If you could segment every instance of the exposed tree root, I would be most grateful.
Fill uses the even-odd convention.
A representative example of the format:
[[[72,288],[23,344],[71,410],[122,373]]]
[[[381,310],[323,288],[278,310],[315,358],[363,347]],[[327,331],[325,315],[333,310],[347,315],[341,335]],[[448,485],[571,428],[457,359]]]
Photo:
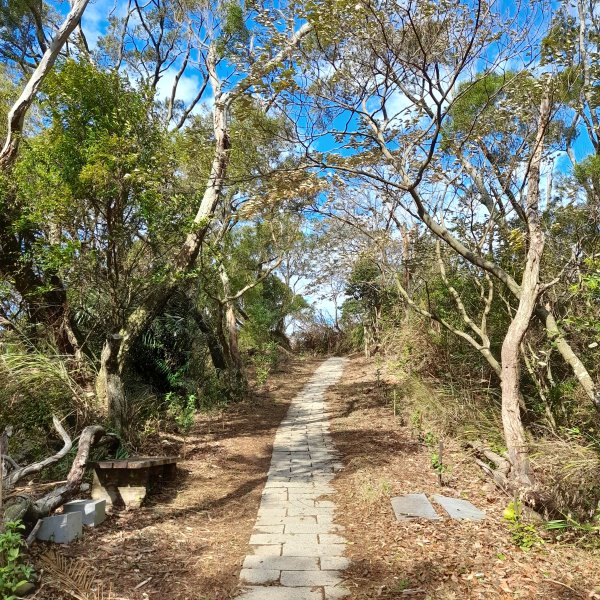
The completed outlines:
[[[103,427],[98,425],[85,427],[79,439],[78,449],[65,483],[55,488],[36,500],[29,495],[17,494],[9,498],[2,513],[3,521],[22,519],[29,526],[35,525],[42,518],[50,514],[59,507],[68,501],[78,492],[85,474],[85,468],[91,449],[96,446],[109,443],[113,444],[118,440],[115,436],[107,433]],[[19,481],[30,475],[36,474],[65,457],[73,446],[72,440],[55,415],[53,421],[55,428],[63,440],[63,446],[60,451],[50,457],[32,464],[14,469],[4,476],[2,486],[5,496],[11,492]]]
[[[488,448],[479,442],[466,442],[465,446],[473,450],[476,464],[495,482],[496,486],[509,496],[517,498],[536,513],[542,513],[547,517],[560,515],[561,513],[548,496],[535,486],[524,486],[512,476],[512,466],[509,460]]]

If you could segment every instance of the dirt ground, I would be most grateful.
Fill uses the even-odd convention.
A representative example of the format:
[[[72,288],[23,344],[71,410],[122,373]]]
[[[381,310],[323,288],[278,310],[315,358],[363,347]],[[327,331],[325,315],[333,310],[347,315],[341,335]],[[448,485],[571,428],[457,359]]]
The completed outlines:
[[[345,536],[350,542],[347,554],[352,561],[346,583],[353,599],[382,598],[406,598],[439,600],[544,598],[554,600],[600,598],[600,557],[575,547],[547,543],[526,553],[513,544],[502,514],[510,499],[499,494],[465,453],[455,444],[446,441],[444,462],[450,467],[444,477],[446,486],[441,490],[431,463],[431,449],[419,441],[416,432],[403,425],[409,419],[394,416],[389,399],[383,391],[387,382],[384,375],[377,376],[374,362],[356,357],[347,368],[342,381],[329,395],[333,414],[332,427],[335,443],[346,467],[335,481],[338,522],[345,527]],[[486,520],[480,523],[453,521],[447,518],[440,522],[416,521],[396,522],[390,502],[390,497],[420,492],[467,499],[486,512]]]
[[[294,360],[281,371],[273,374],[268,384],[250,400],[229,407],[224,415],[200,415],[186,442],[186,457],[178,465],[179,477],[169,488],[149,497],[144,507],[134,512],[116,511],[101,526],[84,536],[83,540],[59,549],[60,553],[90,566],[96,579],[112,590],[111,600],[222,600],[234,597],[242,562],[246,554],[270,460],[274,434],[291,401],[309,379],[320,360]],[[33,597],[42,600],[59,600],[72,597],[51,586],[45,576],[45,582]],[[36,543],[36,553],[47,551],[49,546]],[[163,453],[172,454],[176,448],[165,443]],[[174,441],[167,436],[165,442]]]
[[[447,441],[444,461],[448,467],[443,495],[467,498],[488,514],[483,523],[395,521],[389,498],[411,492],[441,493],[431,463],[431,451],[394,412],[382,388],[386,385],[372,361],[353,357],[339,383],[330,393],[333,437],[345,467],[335,481],[338,524],[344,525],[352,565],[346,574],[346,586],[351,592],[350,599],[407,598],[436,600],[545,598],[551,600],[600,598],[600,561],[578,547],[547,544],[525,553],[513,544],[502,514],[509,500],[501,496],[460,448]],[[186,443],[186,458],[180,462],[180,476],[171,487],[150,498],[146,506],[135,512],[118,511],[81,541],[58,550],[73,565],[88,564],[95,579],[112,587],[112,600],[223,600],[235,597],[241,563],[248,550],[248,543],[269,464],[273,437],[290,401],[301,389],[321,360],[296,360],[287,364],[253,400],[229,407],[223,416],[200,416]],[[46,578],[34,597],[41,600],[71,599],[51,586]],[[165,455],[178,450],[164,438]],[[36,553],[48,550],[43,544],[36,544]]]

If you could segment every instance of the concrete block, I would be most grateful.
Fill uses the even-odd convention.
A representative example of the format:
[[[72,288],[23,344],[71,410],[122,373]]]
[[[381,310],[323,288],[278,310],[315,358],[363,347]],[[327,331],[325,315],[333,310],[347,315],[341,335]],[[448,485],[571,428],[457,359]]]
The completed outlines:
[[[82,516],[83,525],[94,527],[102,523],[106,518],[106,499],[100,500],[77,500],[66,503],[63,507],[63,513],[81,512]]]
[[[37,539],[62,544],[67,544],[82,536],[82,512],[73,512],[70,513],[55,515],[42,519],[42,524],[37,534]]]

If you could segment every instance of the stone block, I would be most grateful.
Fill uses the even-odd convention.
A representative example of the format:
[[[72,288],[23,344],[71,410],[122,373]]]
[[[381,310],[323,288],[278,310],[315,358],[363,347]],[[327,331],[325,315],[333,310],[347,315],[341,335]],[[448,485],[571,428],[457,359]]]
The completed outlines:
[[[55,515],[42,519],[42,524],[37,533],[37,539],[62,544],[67,544],[81,537],[82,535],[82,525],[83,521],[81,512],[72,512],[64,514]]]
[[[147,487],[143,486],[125,486],[121,487],[118,487],[118,491],[125,505],[126,509],[136,509],[140,507],[146,497]]]
[[[82,516],[83,525],[94,527],[102,523],[106,518],[106,499],[100,500],[77,500],[66,503],[63,507],[63,513],[81,512]]]

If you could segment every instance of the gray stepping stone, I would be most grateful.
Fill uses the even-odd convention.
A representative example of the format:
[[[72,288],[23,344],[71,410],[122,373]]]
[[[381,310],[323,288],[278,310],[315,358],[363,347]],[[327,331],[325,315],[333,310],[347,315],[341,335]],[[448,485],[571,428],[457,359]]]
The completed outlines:
[[[403,496],[391,498],[391,502],[397,521],[408,520],[418,518],[423,518],[429,520],[438,520],[441,518],[436,512],[432,505],[423,493],[417,494],[410,494]]]
[[[441,505],[451,518],[458,520],[478,521],[485,519],[485,513],[478,509],[470,502],[465,500],[447,497],[439,495],[434,495],[433,498],[435,502]]]

